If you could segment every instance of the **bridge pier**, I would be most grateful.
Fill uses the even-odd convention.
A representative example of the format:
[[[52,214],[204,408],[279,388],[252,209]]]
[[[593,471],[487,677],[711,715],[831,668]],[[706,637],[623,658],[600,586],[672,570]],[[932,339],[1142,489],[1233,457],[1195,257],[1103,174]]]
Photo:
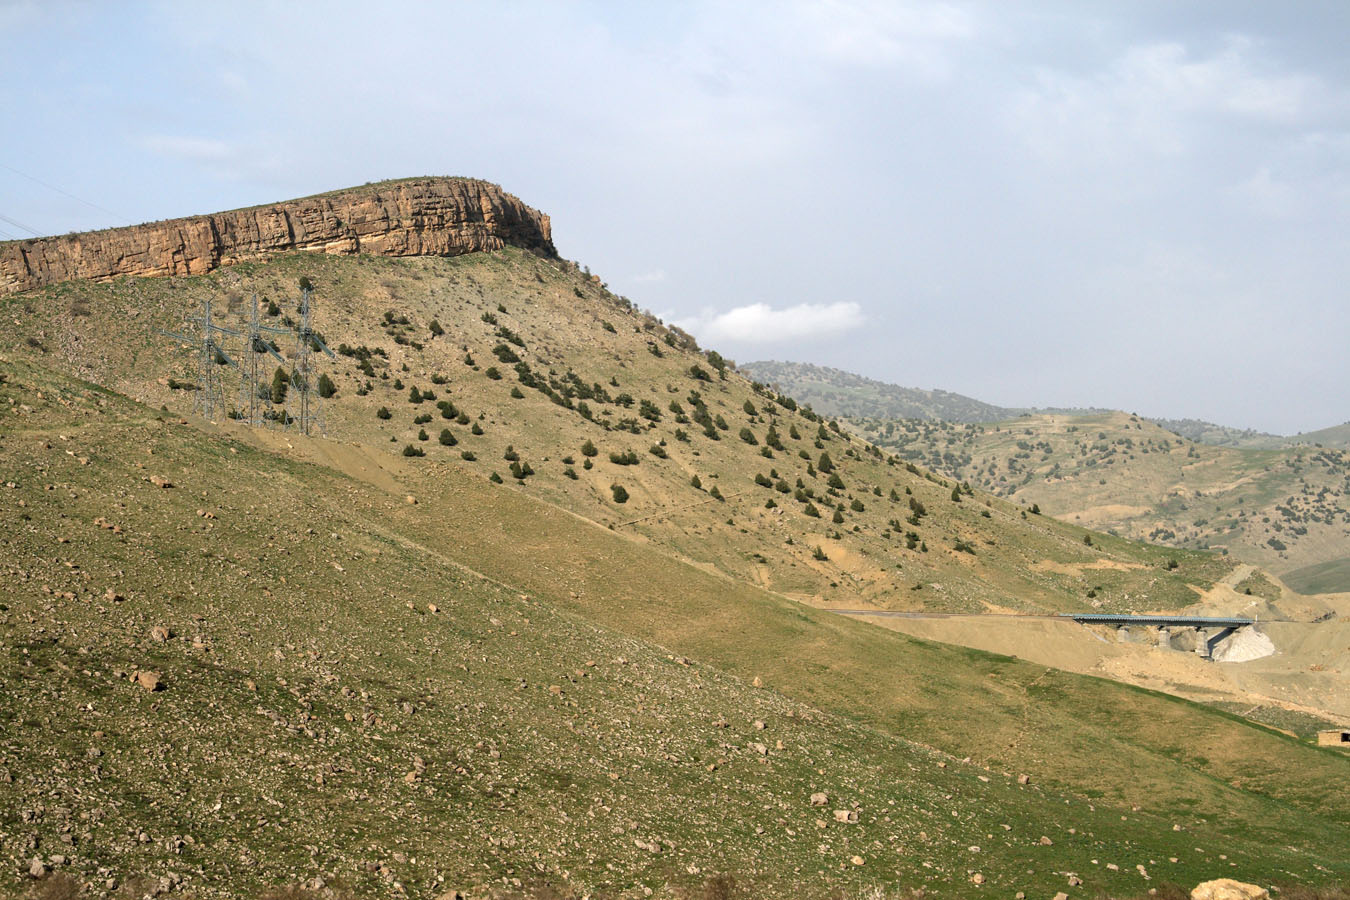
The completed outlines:
[[[1167,625],[1160,625],[1157,630],[1156,637],[1156,643],[1159,648],[1166,649],[1171,649],[1171,636]]]
[[[1210,656],[1210,650],[1206,630],[1202,627],[1196,626],[1196,636],[1195,653],[1203,659],[1208,659]]]
[[[1117,639],[1119,643],[1129,643],[1130,633],[1128,625],[1121,625],[1117,627]]]

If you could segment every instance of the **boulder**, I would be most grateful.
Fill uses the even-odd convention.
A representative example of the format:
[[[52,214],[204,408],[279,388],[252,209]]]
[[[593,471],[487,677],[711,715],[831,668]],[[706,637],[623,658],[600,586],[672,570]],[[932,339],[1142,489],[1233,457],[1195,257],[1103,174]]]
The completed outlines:
[[[1269,900],[1270,895],[1267,890],[1252,884],[1240,882],[1233,879],[1223,878],[1200,883],[1190,893],[1192,900]]]

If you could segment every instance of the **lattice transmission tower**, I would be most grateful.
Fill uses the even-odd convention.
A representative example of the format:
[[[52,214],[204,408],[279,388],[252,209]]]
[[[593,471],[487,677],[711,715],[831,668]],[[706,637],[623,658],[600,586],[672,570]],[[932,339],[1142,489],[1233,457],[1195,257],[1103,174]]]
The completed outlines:
[[[216,324],[213,319],[212,301],[208,298],[203,300],[200,313],[196,316],[186,316],[184,322],[183,333],[164,331],[159,332],[190,347],[194,347],[198,355],[198,388],[194,401],[194,410],[207,419],[214,418],[218,410],[223,413],[226,409],[222,382],[217,371],[220,366],[227,365],[240,369],[239,365],[226,351],[219,337],[223,335],[240,336],[240,332]]]
[[[322,397],[312,398],[317,386],[314,377],[313,353],[317,351],[335,359],[335,354],[312,327],[311,314],[311,288],[306,286],[301,289],[300,321],[295,329],[297,341],[295,356],[295,367],[291,380],[291,386],[296,391],[288,393],[288,398],[295,397],[294,401],[287,404],[296,411],[290,417],[300,432],[308,435],[316,426],[321,434],[326,434],[326,422],[323,415]]]
[[[237,418],[254,427],[266,425],[274,419],[270,388],[264,389],[265,363],[268,355],[284,366],[286,362],[267,335],[291,335],[290,329],[278,328],[261,324],[257,293],[252,295],[252,306],[244,343],[244,364],[241,368],[240,397]]]

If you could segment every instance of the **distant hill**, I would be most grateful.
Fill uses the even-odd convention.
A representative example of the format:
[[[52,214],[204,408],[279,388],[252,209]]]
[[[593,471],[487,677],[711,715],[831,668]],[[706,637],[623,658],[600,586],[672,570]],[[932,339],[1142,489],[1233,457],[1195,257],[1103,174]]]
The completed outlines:
[[[811,364],[770,360],[740,364],[739,371],[753,379],[773,386],[807,404],[822,415],[856,418],[935,420],[963,424],[1002,422],[1024,415],[1101,415],[1116,411],[1099,407],[1002,407],[953,392],[904,387],[833,368]],[[1321,430],[1287,436],[1231,427],[1190,418],[1178,419],[1149,418],[1154,423],[1178,435],[1203,444],[1250,449],[1277,449],[1299,446],[1315,446],[1350,449],[1350,422]]]
[[[1350,591],[1350,452],[1334,447],[1298,446],[1274,449],[1206,445],[1180,436],[1140,417],[1118,412],[1092,416],[1034,415],[994,424],[963,424],[913,420],[847,419],[850,428],[905,459],[1023,504],[1037,504],[1044,512],[1075,523],[1131,537],[1195,549],[1225,549],[1241,560],[1266,566],[1297,590],[1313,592]]]
[[[833,368],[804,363],[760,361],[738,365],[739,370],[754,380],[774,386],[824,415],[835,416],[931,419],[964,423],[999,421],[1021,414],[1022,410],[996,406],[953,392],[904,387],[868,378]]]

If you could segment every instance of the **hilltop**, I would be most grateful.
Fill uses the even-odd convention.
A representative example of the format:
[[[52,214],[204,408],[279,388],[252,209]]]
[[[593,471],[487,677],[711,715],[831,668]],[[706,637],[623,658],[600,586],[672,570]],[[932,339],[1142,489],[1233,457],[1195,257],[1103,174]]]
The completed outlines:
[[[0,605],[1,729],[0,879],[16,888],[36,858],[109,894],[146,875],[167,889],[228,898],[316,878],[382,896],[554,887],[597,896],[727,892],[726,874],[753,896],[856,894],[878,887],[964,897],[974,889],[1123,896],[1223,875],[1264,882],[1326,883],[1350,874],[1350,816],[1338,801],[1350,758],[1287,734],[1174,697],[999,655],[911,638],[833,614],[823,607],[1061,610],[1183,609],[1238,570],[1218,554],[1146,545],[1051,519],[898,458],[738,371],[545,248],[504,245],[451,257],[285,252],[192,275],[63,281],[0,299],[9,328],[0,337],[0,533],[6,601]],[[266,323],[294,322],[301,278],[314,286],[314,323],[336,355],[321,362],[327,438],[192,416],[198,373],[190,354],[160,334],[211,298],[223,325],[239,331],[257,293]],[[298,391],[291,372],[270,362],[263,380],[279,420]]]
[[[70,279],[104,280],[124,275],[151,276],[204,273],[247,260],[295,250],[312,250],[330,254],[419,255],[452,256],[515,245],[553,256],[549,219],[489,182],[459,178],[416,178],[380,183],[268,205],[95,232],[0,243],[0,293],[15,293]]]

